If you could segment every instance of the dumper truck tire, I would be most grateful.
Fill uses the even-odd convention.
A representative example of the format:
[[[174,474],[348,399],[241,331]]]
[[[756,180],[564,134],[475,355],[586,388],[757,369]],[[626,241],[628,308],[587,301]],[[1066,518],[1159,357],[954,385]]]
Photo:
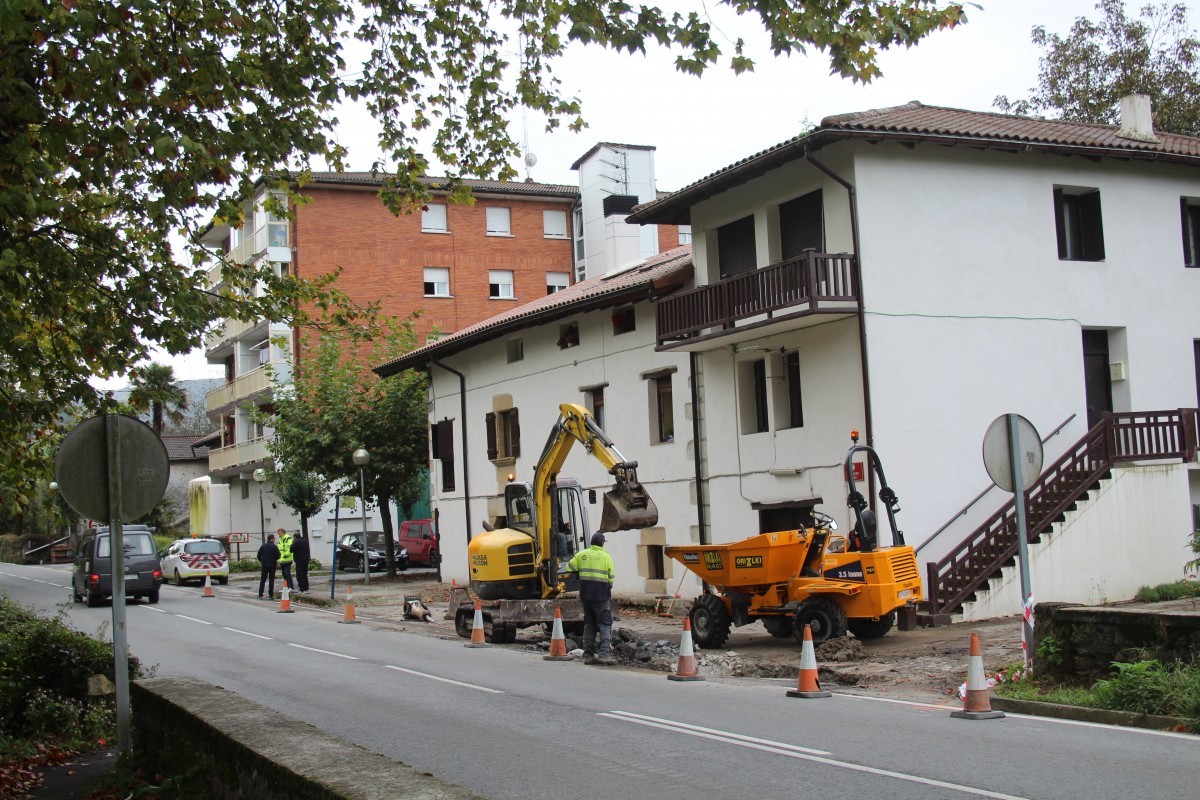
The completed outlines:
[[[760,618],[764,626],[771,636],[778,638],[785,638],[793,635],[793,616],[765,616]]]
[[[863,640],[881,638],[893,628],[897,614],[893,611],[875,620],[863,618],[851,618],[848,622],[849,631],[856,637]]]
[[[799,643],[803,643],[805,624],[810,625],[813,644],[819,644],[831,639],[845,636],[848,629],[848,621],[842,608],[833,600],[825,597],[811,597],[799,606],[795,614],[793,634]]]
[[[729,612],[722,599],[716,595],[707,593],[695,598],[690,614],[692,633],[695,643],[704,648],[718,648],[724,645],[729,636],[731,620]]]

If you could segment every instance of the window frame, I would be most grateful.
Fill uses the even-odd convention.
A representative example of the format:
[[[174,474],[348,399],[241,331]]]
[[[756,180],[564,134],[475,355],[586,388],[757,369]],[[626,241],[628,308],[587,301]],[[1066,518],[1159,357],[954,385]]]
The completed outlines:
[[[513,237],[511,208],[504,206],[486,206],[485,211],[485,232],[487,236],[508,237]]]
[[[1200,268],[1200,198],[1181,196],[1181,227],[1184,257],[1184,266],[1188,268]]]
[[[489,292],[489,299],[511,300],[515,299],[515,270],[488,270]],[[507,283],[496,280],[507,275]],[[507,295],[503,293],[505,286],[509,290]]]
[[[547,296],[566,289],[570,287],[570,273],[561,271],[549,271],[545,273],[546,278]],[[552,276],[561,276],[561,282],[552,282]]]
[[[569,230],[567,222],[567,211],[560,209],[543,209],[543,237],[547,239],[564,240],[569,240]],[[561,226],[557,225],[557,220],[561,220]],[[561,233],[556,232],[559,227],[561,227]],[[555,220],[555,224],[551,224],[551,220]]]
[[[1105,260],[1101,198],[1099,189],[1094,187],[1055,186],[1053,190],[1056,238],[1059,260],[1096,262]]]
[[[449,233],[447,203],[428,203],[422,208],[421,217],[421,233],[430,233],[445,234]],[[440,226],[437,224],[440,216]]]
[[[520,455],[520,434],[519,409],[514,406],[486,413],[485,424],[487,436],[487,459],[497,465],[512,464]]]
[[[424,297],[448,298],[452,297],[450,290],[450,269],[447,267],[423,267],[423,285]],[[444,275],[444,281],[445,293],[440,293],[436,290],[441,282],[436,280],[430,281],[430,273],[440,273]],[[431,293],[429,290],[431,285],[434,291]]]

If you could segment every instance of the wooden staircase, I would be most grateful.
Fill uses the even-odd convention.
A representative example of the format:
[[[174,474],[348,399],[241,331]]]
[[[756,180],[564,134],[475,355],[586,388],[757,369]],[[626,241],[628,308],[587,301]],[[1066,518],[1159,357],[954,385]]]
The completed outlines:
[[[1195,460],[1197,452],[1197,409],[1179,409],[1174,411],[1110,413],[1044,471],[1026,493],[1028,541],[1035,543],[1104,480],[1108,479],[1115,464],[1151,460]],[[918,614],[918,623],[927,625],[949,624],[952,615],[1005,566],[1015,563],[1018,548],[1015,500],[1009,500],[939,561],[927,563],[926,590],[928,598]]]

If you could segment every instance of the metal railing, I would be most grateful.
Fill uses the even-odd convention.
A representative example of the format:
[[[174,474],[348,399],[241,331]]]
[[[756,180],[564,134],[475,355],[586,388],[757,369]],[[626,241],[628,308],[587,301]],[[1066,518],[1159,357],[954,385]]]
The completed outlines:
[[[674,294],[659,300],[656,305],[658,343],[694,338],[709,328],[734,328],[737,322],[765,314],[769,317],[779,311],[817,313],[822,302],[855,302],[858,292],[858,269],[855,257],[849,254],[821,254],[811,250],[798,257],[732,276],[717,282]]]
[[[1102,480],[1114,465],[1124,462],[1161,459],[1195,460],[1197,452],[1197,409],[1180,409],[1173,411],[1110,413],[1053,464],[1046,468],[1026,493],[1028,541],[1034,542],[1079,499]],[[953,612],[1003,566],[1014,559],[1018,550],[1015,500],[1009,500],[939,561],[926,563],[929,614],[948,614]]]

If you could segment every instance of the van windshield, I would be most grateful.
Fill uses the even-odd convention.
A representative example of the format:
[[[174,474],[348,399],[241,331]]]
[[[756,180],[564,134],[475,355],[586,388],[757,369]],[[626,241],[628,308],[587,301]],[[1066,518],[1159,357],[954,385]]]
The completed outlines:
[[[224,552],[223,547],[218,541],[193,541],[185,544],[184,551],[190,554],[218,554]]]
[[[122,536],[125,556],[144,555],[155,555],[155,550],[152,537],[146,533],[127,533]],[[111,548],[109,534],[101,534],[98,538],[96,553],[98,557],[109,557]]]

